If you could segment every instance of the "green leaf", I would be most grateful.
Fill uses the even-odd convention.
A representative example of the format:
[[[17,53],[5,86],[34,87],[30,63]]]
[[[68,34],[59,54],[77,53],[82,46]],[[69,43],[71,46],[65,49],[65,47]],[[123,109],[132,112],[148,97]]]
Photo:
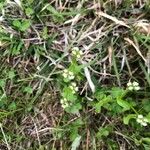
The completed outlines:
[[[17,46],[17,42],[12,49],[11,53],[12,55],[16,55],[20,54],[21,49],[23,45],[23,42],[20,41]]]
[[[14,102],[12,102],[8,107],[9,110],[16,110],[16,103]]]
[[[13,79],[15,77],[15,73],[14,70],[12,70],[8,72],[8,77],[9,79]]]
[[[20,29],[21,31],[25,31],[30,27],[31,23],[29,20],[24,20],[21,25]]]
[[[99,102],[95,104],[95,111],[98,113],[102,112],[101,111],[101,107],[107,104],[112,101],[112,100],[111,96],[105,96],[104,98],[99,101]]]
[[[48,31],[47,27],[45,27],[43,28],[42,37],[45,39],[49,38],[48,37]]]
[[[99,130],[96,135],[97,138],[107,137],[109,135],[110,131],[110,129],[106,127],[103,127],[99,128]]]
[[[149,144],[150,144],[150,138],[148,137],[144,138],[141,139],[141,140]]]
[[[79,65],[75,62],[71,62],[71,66],[69,67],[69,71],[71,71],[75,74],[79,74],[77,73],[81,72],[81,69],[84,67],[81,65]]]
[[[25,12],[27,16],[31,16],[34,12],[33,9],[28,7],[28,8],[25,9]]]
[[[147,99],[142,101],[143,107],[143,108],[146,112],[150,112],[150,101]]]
[[[21,22],[18,20],[14,20],[13,22],[13,26],[17,27],[18,28],[22,27],[21,26]]]
[[[112,97],[117,98],[122,97],[124,95],[126,91],[118,87],[113,87],[110,92]]]
[[[127,101],[125,101],[119,98],[117,100],[117,104],[121,106],[122,108],[123,106],[124,111],[129,110],[130,110],[131,106],[130,105]]]
[[[70,79],[66,78],[63,78],[63,81],[67,83],[70,82]]]
[[[49,5],[47,8],[47,10],[51,12],[55,17],[57,17],[62,20],[65,18],[63,16],[60,11],[59,13],[53,6]]]
[[[42,145],[40,145],[38,149],[39,150],[45,150],[45,147]]]
[[[24,92],[31,94],[32,94],[33,90],[30,86],[28,86],[24,88]]]
[[[80,109],[82,109],[82,107],[80,103],[76,103],[75,101],[75,104],[70,107],[65,109],[66,112],[74,114],[78,114]]]
[[[82,119],[80,118],[78,119],[73,122],[72,121],[72,126],[77,127],[77,128],[82,126],[84,123]]]
[[[146,117],[147,118],[149,123],[150,123],[150,111]]]
[[[79,136],[78,132],[78,128],[70,128],[71,133],[70,133],[69,137],[71,141],[74,141],[77,136]]]
[[[1,79],[0,82],[0,87],[5,88],[6,81],[3,79]]]
[[[136,114],[131,114],[127,115],[127,116],[123,118],[123,123],[127,125],[129,124],[130,119],[135,118],[136,118]]]
[[[81,136],[77,136],[79,137],[76,137],[71,146],[71,150],[77,150],[78,146],[79,147],[81,140]]]
[[[149,143],[148,145],[146,144],[141,144],[144,146],[144,150],[149,150]]]
[[[75,101],[77,98],[77,96],[72,93],[72,90],[68,87],[64,87],[63,91],[62,96],[68,100]]]
[[[25,1],[29,4],[31,4],[35,1],[33,0],[32,0]]]
[[[107,107],[103,106],[108,110],[110,111],[108,113],[112,115],[117,115],[123,112],[123,110],[121,106],[119,106],[116,102],[113,102],[107,106],[106,104]]]

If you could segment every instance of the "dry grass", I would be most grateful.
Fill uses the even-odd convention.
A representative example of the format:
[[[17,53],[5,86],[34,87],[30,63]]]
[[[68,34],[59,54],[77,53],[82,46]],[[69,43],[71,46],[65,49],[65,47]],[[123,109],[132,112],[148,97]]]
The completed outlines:
[[[145,130],[135,131],[131,128],[121,124],[120,117],[112,117],[105,115],[105,111],[100,114],[95,114],[94,110],[86,104],[84,109],[77,115],[72,115],[64,112],[60,104],[60,93],[61,81],[60,77],[64,68],[66,68],[71,60],[70,53],[72,47],[79,47],[84,53],[84,57],[80,60],[80,64],[89,64],[86,69],[81,74],[86,77],[80,85],[80,95],[90,100],[93,99],[91,90],[94,91],[94,88],[117,87],[125,87],[129,80],[135,80],[139,82],[143,91],[142,97],[149,99],[149,93],[150,79],[149,75],[150,65],[149,55],[150,33],[150,24],[149,19],[150,4],[148,0],[106,0],[108,1],[99,0],[87,1],[83,0],[79,1],[75,0],[55,0],[51,1],[41,0],[31,1],[23,1],[18,7],[17,1],[11,2],[0,2],[1,14],[5,20],[0,21],[0,97],[1,102],[0,105],[0,117],[3,127],[1,130],[4,134],[0,134],[0,138],[1,149],[25,150],[57,150],[66,150],[71,148],[71,133],[78,128],[78,132],[82,135],[82,139],[79,149],[88,150],[104,149],[115,150],[131,150],[135,149],[144,150],[144,147],[138,143],[138,138],[142,136],[142,132],[146,133],[149,129],[149,127]],[[104,127],[106,124],[114,129],[106,139],[97,139],[96,134],[99,127]],[[23,33],[19,28],[14,26],[13,21],[17,19],[23,21],[28,19],[31,23],[30,27]],[[11,79],[9,76],[9,70],[14,70],[15,76]],[[3,87],[1,81],[6,81]],[[16,106],[11,107],[13,101]],[[7,137],[5,141],[4,135]],[[82,122],[79,121],[82,117]]]

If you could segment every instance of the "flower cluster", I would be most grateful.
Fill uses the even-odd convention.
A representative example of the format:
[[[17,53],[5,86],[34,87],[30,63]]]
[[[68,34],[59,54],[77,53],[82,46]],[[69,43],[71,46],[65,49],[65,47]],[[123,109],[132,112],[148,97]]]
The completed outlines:
[[[65,98],[61,99],[60,103],[61,103],[63,108],[65,109],[69,107],[73,104],[70,99],[69,101],[68,99],[64,97]],[[74,94],[78,91],[78,88],[75,82],[71,82],[73,83],[70,83],[69,88],[71,89],[71,93]]]
[[[67,81],[73,80],[75,77],[73,72],[66,69],[65,69],[62,75],[63,75],[64,79],[67,79]],[[74,82],[70,82],[68,87],[66,88],[69,88],[69,92],[71,92],[67,94],[73,94],[74,95],[78,90],[77,84]],[[63,108],[65,109],[69,107],[73,104],[70,99],[68,99],[65,97],[63,97],[60,102],[61,103]]]
[[[75,104],[77,97],[78,88],[76,83],[74,82],[70,82],[75,79],[75,74],[73,73],[77,73],[71,70],[72,68],[70,69],[66,69],[64,70],[62,75],[64,79],[64,80],[67,84],[66,88],[65,86],[64,89],[64,93],[63,95],[62,93],[63,97],[60,101],[60,104],[61,102],[63,108],[65,109],[73,105],[74,104]],[[74,47],[72,50],[72,56],[77,60],[81,58],[83,54],[84,53],[80,50],[79,49],[78,47]]]
[[[147,118],[143,117],[143,115],[138,115],[136,121],[143,126],[147,126],[148,121]]]
[[[139,83],[138,83],[134,81],[135,82],[128,82],[127,85],[127,89],[132,91],[133,90],[138,91],[136,90],[140,90],[140,88]]]
[[[78,88],[75,82],[72,82],[70,86],[69,86],[72,91],[73,95],[74,94],[78,91]]]
[[[65,98],[64,98],[60,100],[60,102],[62,106],[64,109],[72,105],[72,103],[68,100]]]
[[[60,103],[61,103],[63,108],[65,109],[69,107],[73,104],[70,99],[69,101],[68,99],[64,97],[65,98],[61,99]],[[73,83],[70,83],[69,88],[71,89],[71,93],[74,94],[78,91],[78,88],[75,82],[71,82]]]
[[[74,73],[66,69],[63,71],[63,77],[66,79],[73,80],[75,78]]]
[[[72,55],[78,59],[80,59],[82,57],[83,53],[81,50],[80,51],[78,47],[74,47],[72,50]]]

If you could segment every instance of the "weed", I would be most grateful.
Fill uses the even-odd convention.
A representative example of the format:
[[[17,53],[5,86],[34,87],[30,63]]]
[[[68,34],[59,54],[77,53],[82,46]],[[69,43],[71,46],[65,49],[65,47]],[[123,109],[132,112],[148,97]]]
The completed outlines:
[[[150,118],[150,105],[149,101],[150,97],[149,91],[150,81],[150,67],[149,58],[150,30],[149,15],[150,5],[149,1],[135,0],[118,1],[100,0],[75,0],[71,1],[57,0],[53,1],[39,0],[20,0],[8,1],[1,0],[0,3],[0,123],[0,149],[27,150],[60,150],[75,150],[79,149],[88,150],[104,149],[113,150],[125,149],[130,150],[149,150],[150,144],[150,136],[149,132]]]

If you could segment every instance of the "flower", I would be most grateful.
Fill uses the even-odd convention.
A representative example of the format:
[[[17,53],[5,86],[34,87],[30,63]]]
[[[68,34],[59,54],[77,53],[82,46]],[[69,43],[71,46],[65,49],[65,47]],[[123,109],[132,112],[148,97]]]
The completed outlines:
[[[72,91],[73,95],[74,94],[78,91],[78,88],[75,82],[72,82],[70,86],[69,86]]]
[[[76,57],[78,59],[80,59],[82,57],[83,53],[81,50],[80,51],[78,47],[74,47],[72,50],[72,55]]]
[[[136,121],[143,126],[147,126],[148,121],[147,118],[143,117],[143,115],[138,115]]]
[[[127,85],[128,90],[132,91],[133,90],[138,91],[136,90],[140,90],[139,83],[134,81],[132,84],[132,82],[128,82]]]
[[[74,79],[74,75],[73,72],[70,71],[66,69],[63,71],[63,77],[70,80]]]
[[[64,98],[60,100],[60,102],[62,106],[64,109],[70,106],[71,105],[73,104],[68,100],[65,98]]]

